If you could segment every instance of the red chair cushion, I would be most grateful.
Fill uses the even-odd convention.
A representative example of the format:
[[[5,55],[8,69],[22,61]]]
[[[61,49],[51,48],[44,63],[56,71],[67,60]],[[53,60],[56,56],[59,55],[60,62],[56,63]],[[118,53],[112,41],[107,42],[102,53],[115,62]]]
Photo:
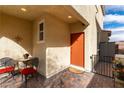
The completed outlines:
[[[33,68],[26,68],[20,71],[22,73],[20,74],[27,75],[32,74],[38,72]]]
[[[10,67],[7,67],[0,69],[0,74],[6,73],[14,71],[14,67],[12,66],[8,66]]]

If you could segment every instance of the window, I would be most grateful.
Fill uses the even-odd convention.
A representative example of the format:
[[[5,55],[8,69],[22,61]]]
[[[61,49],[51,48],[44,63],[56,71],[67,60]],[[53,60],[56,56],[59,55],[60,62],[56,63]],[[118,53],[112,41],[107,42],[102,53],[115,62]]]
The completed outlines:
[[[38,25],[38,42],[40,42],[44,41],[44,21],[41,21]]]

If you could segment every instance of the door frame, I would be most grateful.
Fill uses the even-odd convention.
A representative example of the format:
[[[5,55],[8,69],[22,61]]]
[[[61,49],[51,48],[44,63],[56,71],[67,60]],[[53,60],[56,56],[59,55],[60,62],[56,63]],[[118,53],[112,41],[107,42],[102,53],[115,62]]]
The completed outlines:
[[[74,64],[71,64],[72,56],[71,41],[71,35],[74,34],[83,34],[84,38],[83,39],[83,48],[84,46],[82,53],[84,50],[83,57],[84,57],[83,60],[83,66],[82,67],[80,66],[73,65],[76,67],[83,68],[85,68],[85,32],[74,32],[76,33],[71,33],[70,36],[70,65],[72,65]]]

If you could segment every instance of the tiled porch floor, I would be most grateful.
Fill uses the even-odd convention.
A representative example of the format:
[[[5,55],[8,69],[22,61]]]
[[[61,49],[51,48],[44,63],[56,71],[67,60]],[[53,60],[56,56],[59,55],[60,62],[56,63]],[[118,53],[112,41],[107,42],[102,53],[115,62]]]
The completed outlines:
[[[113,86],[113,82],[112,78],[107,77],[91,73],[85,72],[84,72],[80,74],[76,74],[72,72],[71,72],[67,69],[59,73],[48,79],[47,79],[40,75],[38,76],[38,80],[37,82],[36,78],[31,78],[28,80],[27,87],[30,88],[86,88],[84,87],[93,88],[112,88]],[[0,79],[0,87],[9,88],[24,88],[26,87],[24,82],[22,82],[22,80],[21,75],[17,75],[16,74],[15,79],[14,81],[13,78],[9,76],[3,79]]]

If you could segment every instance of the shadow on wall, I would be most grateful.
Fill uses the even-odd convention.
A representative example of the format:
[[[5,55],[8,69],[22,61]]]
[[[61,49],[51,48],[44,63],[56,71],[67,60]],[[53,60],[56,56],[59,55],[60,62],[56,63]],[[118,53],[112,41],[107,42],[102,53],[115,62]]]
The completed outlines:
[[[3,37],[0,38],[0,58],[9,57],[14,59],[23,58],[23,54],[27,53],[31,55],[30,56],[32,55],[21,46],[12,40],[3,36]]]
[[[46,45],[46,55],[47,55],[46,57],[47,71],[46,73],[49,75],[55,74],[56,73],[66,68],[70,65],[70,45],[74,43],[78,38],[79,37],[75,38],[75,39],[72,43],[71,40],[71,33],[70,28],[68,29],[62,29],[66,26],[60,26],[59,29],[56,30],[56,28],[53,24],[53,29],[52,26],[50,30],[52,30],[48,32],[51,32],[45,37],[49,38],[45,40],[47,41]],[[80,32],[83,31],[84,27],[83,29],[82,24],[80,25],[77,24],[75,27],[72,26],[76,24],[75,23],[70,27],[73,27],[72,29],[74,30],[72,31],[76,30],[76,32]]]

